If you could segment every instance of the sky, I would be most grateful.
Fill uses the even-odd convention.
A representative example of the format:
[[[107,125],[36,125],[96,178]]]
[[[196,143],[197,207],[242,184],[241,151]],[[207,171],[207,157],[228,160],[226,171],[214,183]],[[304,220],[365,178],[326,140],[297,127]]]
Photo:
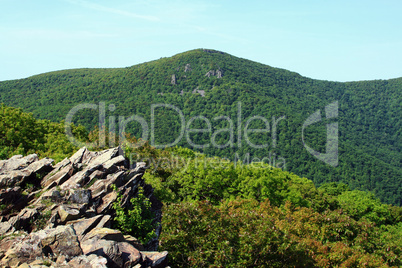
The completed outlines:
[[[238,57],[289,70],[311,78],[334,81],[352,81],[396,78],[402,76],[402,0],[365,1],[341,0],[336,1],[322,0],[270,0],[258,1],[216,0],[212,1],[190,0],[116,0],[112,1],[98,0],[0,0],[0,81],[23,78],[42,73],[59,70],[78,68],[95,68],[126,67],[161,58],[198,48],[216,49]]]

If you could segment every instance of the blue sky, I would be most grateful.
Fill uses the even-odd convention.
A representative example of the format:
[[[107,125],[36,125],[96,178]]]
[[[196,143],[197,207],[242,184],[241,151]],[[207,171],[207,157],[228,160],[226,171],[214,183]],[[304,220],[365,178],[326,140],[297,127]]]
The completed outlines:
[[[102,0],[0,0],[0,81],[27,77],[33,75],[56,70],[89,67],[126,67],[197,48],[209,48],[223,51],[235,56],[294,71],[311,78],[336,81],[348,81],[382,79],[402,77],[402,1],[345,1],[309,0],[255,1],[217,0],[213,1],[155,0],[133,1],[121,0],[108,1]]]

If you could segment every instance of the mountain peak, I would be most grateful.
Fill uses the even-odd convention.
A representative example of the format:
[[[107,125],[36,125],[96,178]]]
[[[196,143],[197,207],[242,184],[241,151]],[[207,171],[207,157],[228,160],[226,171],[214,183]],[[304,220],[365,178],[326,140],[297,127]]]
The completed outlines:
[[[205,52],[210,53],[215,53],[224,54],[226,53],[221,51],[210,49],[201,49]]]

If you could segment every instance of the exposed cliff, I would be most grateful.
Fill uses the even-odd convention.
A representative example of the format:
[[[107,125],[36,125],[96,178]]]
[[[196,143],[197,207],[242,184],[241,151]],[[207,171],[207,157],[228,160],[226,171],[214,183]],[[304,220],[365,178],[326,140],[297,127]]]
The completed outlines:
[[[53,160],[46,158],[39,160],[35,154],[24,157],[14,156],[7,160],[0,161],[0,197],[1,205],[0,228],[0,267],[42,267],[41,265],[56,267],[166,267],[167,259],[167,252],[156,252],[160,230],[161,204],[153,195],[153,188],[143,182],[142,177],[145,171],[145,163],[129,163],[122,154],[119,147],[99,152],[92,152],[82,147],[72,156],[52,166]],[[116,229],[114,219],[116,215],[113,205],[120,200],[120,207],[129,209],[134,205],[129,201],[137,196],[140,188],[143,188],[145,197],[151,202],[151,211],[154,216],[152,226],[155,226],[155,237],[144,245],[135,237],[127,235]]]

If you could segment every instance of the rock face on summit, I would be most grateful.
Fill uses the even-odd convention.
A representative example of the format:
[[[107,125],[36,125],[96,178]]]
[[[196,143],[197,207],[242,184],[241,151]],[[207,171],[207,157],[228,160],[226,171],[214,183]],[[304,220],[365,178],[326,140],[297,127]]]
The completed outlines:
[[[158,237],[160,230],[161,204],[153,195],[153,189],[144,183],[142,177],[145,171],[145,163],[136,163],[132,169],[118,147],[98,152],[92,152],[83,147],[72,156],[52,166],[53,160],[46,158],[39,160],[35,154],[23,157],[19,155],[0,162],[0,202],[1,206],[0,223],[0,267],[132,267],[167,267],[167,252],[157,252],[158,240],[154,239],[144,246],[135,238],[112,228],[114,213],[112,205],[117,199],[117,194],[111,187],[114,183],[122,197],[121,206],[130,206],[129,200],[137,195],[139,187],[143,187],[145,196],[150,199],[157,224],[156,233]]]

